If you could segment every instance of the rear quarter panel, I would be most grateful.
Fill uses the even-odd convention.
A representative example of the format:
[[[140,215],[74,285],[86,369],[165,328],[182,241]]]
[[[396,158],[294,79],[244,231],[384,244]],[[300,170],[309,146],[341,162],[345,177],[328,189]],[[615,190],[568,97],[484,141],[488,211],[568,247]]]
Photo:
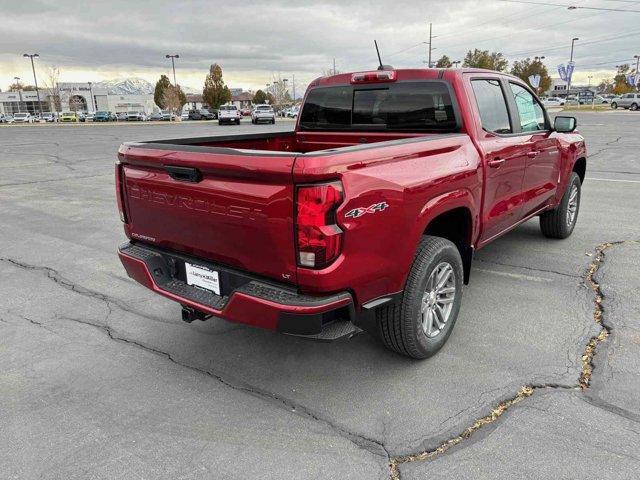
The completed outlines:
[[[367,148],[333,154],[298,156],[294,168],[294,182],[299,183],[315,182],[321,179],[340,178],[343,184],[345,200],[337,212],[338,224],[344,231],[342,255],[330,266],[322,270],[298,268],[298,282],[301,290],[311,292],[351,290],[359,304],[402,290],[420,238],[431,219],[450,208],[467,207],[475,216],[480,200],[481,175],[479,154],[466,134],[451,134],[411,139],[385,146],[378,144]],[[356,218],[347,217],[346,213],[357,208],[365,208],[385,201],[388,207],[374,213],[366,213]]]

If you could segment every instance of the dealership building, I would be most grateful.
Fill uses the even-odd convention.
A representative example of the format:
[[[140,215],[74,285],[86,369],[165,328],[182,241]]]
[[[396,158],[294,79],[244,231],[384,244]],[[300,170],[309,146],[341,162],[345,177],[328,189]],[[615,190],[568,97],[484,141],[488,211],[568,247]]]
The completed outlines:
[[[56,89],[39,89],[40,107],[38,105],[38,96],[36,91],[22,91],[0,92],[0,113],[9,114],[20,112],[28,112],[33,113],[56,111],[56,97],[59,97],[59,111],[82,111],[86,112],[105,111],[116,112],[143,111],[149,114],[158,109],[154,102],[153,94],[118,94],[110,93],[107,89],[96,86],[91,83],[71,82],[59,82]]]

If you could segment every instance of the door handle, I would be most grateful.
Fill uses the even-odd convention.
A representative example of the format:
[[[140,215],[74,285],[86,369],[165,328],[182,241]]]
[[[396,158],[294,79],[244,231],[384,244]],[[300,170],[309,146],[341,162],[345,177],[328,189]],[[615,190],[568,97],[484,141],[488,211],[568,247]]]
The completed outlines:
[[[505,161],[505,159],[503,158],[496,158],[492,159],[487,162],[489,167],[493,168],[497,168],[501,166]]]
[[[531,151],[527,153],[527,157],[532,158],[534,158],[538,156],[539,152],[537,151]]]

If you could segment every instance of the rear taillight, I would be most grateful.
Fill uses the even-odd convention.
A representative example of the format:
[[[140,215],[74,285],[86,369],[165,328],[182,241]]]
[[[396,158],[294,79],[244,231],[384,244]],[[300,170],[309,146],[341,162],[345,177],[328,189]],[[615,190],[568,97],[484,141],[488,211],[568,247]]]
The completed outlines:
[[[115,166],[115,179],[116,193],[117,203],[121,221],[124,223],[128,223],[126,214],[124,206],[124,169],[122,164],[117,160]]]
[[[310,268],[323,268],[335,260],[340,254],[342,243],[342,230],[337,226],[336,211],[344,199],[341,182],[331,182],[331,183],[302,186],[297,189],[297,210],[296,214],[297,248],[297,255],[298,265]]]

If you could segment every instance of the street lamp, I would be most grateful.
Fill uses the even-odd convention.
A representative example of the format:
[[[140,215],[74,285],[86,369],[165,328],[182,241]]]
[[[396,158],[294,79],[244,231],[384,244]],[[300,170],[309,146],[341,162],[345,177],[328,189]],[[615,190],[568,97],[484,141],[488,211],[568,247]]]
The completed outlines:
[[[592,86],[591,85],[591,80],[593,77],[594,76],[590,75],[588,77],[588,87]]]
[[[534,58],[534,62],[535,62],[539,63],[547,57],[544,56],[537,56],[535,57]]]
[[[573,62],[574,46],[575,41],[577,41],[580,39],[576,37],[575,36],[572,40],[571,44],[570,63],[572,63]],[[568,78],[567,89],[567,94],[568,96],[570,92],[571,78],[571,77]]]
[[[42,109],[41,107],[39,91],[37,81],[35,70],[34,62],[34,58],[38,58],[40,56],[36,53],[32,54],[23,53],[23,57],[30,58],[33,73],[34,77],[34,82],[36,90],[38,103],[38,109],[40,114],[42,115]]]
[[[171,58],[172,66],[174,81],[174,86],[177,86],[175,69],[175,65],[174,60],[178,58],[180,58],[179,54],[166,54],[166,59]]]
[[[458,65],[462,62],[458,60],[454,60],[456,61],[452,61],[452,65],[456,68],[458,68]]]
[[[14,79],[18,88],[19,95],[18,110],[19,114],[21,111],[22,95],[22,90],[20,84],[20,77],[15,76]]]

